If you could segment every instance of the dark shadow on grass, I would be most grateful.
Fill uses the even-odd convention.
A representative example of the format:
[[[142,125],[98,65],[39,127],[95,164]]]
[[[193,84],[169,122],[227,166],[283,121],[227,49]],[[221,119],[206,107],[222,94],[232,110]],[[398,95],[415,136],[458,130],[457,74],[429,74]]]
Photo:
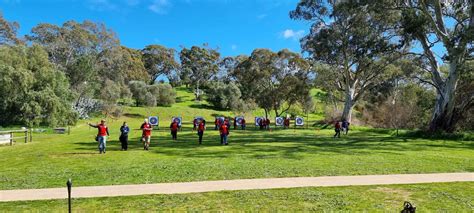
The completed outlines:
[[[226,112],[226,110],[224,109],[215,108],[214,106],[206,104],[199,103],[195,103],[190,105],[191,108],[200,109],[206,109],[210,110],[219,111]]]
[[[178,141],[172,141],[170,135],[162,136],[152,136],[151,146],[149,152],[161,155],[182,158],[220,158],[237,157],[258,159],[277,158],[282,158],[298,160],[303,160],[305,155],[326,155],[330,156],[335,154],[344,155],[367,155],[380,154],[396,156],[405,156],[408,152],[412,154],[415,152],[420,151],[450,148],[455,149],[473,149],[473,143],[450,142],[446,143],[427,142],[413,141],[395,137],[368,132],[354,132],[336,139],[330,136],[317,134],[319,132],[300,132],[295,130],[263,131],[258,130],[232,131],[229,137],[229,146],[222,146],[220,143],[220,138],[216,132],[210,134],[212,130],[207,130],[204,136],[202,145],[198,145],[198,138],[196,133],[186,129],[186,131],[178,132]],[[129,138],[129,150],[133,151],[144,150],[139,138]],[[81,142],[75,143],[81,146],[77,150],[97,150],[97,143],[92,141],[90,142]],[[121,149],[119,141],[113,139],[107,142],[107,151],[116,151]],[[289,134],[287,133],[299,132],[297,134]]]
[[[143,118],[144,116],[140,114],[136,113],[125,113],[122,115],[130,118]]]

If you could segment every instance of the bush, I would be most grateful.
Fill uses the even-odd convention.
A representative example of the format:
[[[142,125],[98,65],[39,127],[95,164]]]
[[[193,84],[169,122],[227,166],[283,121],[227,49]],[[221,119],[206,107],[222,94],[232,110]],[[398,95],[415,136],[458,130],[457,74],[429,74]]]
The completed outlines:
[[[69,87],[69,83],[64,73],[56,69],[54,65],[49,62],[47,52],[39,46],[35,45],[31,47],[20,46],[12,47],[2,46],[0,50],[0,125],[23,124],[28,126],[47,125],[51,126],[62,125],[73,125],[77,120],[77,115],[72,108],[72,104],[74,97]]]
[[[160,84],[158,85],[159,91],[159,93],[154,95],[157,97],[157,104],[160,106],[170,106],[175,103],[176,97],[176,92],[175,92],[170,84]]]
[[[162,84],[146,85],[146,83],[141,81],[129,81],[129,87],[132,94],[133,99],[134,99],[137,106],[143,105],[150,106],[169,106],[175,103],[176,93],[173,89],[170,84]]]
[[[231,82],[227,84],[219,81],[209,83],[209,87],[206,90],[207,97],[206,100],[216,108],[221,109],[236,109],[244,103],[241,99],[241,94],[240,90],[235,83]]]

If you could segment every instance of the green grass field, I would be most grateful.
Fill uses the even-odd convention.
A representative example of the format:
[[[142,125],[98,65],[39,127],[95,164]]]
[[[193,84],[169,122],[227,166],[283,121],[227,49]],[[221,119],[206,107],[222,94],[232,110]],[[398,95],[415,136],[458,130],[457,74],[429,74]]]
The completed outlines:
[[[262,211],[266,212],[289,211],[339,211],[400,212],[403,202],[409,200],[417,207],[418,212],[474,212],[473,190],[474,186],[473,182],[466,183],[449,183],[406,185],[371,186],[333,187],[323,188],[303,188],[262,190],[232,191],[205,193],[170,195],[155,195],[124,197],[98,198],[88,199],[73,199],[73,210],[83,212],[100,212],[107,211],[120,212],[129,210],[138,211],[238,211]],[[67,206],[67,200],[53,200],[51,201],[16,202],[0,203],[0,209],[7,212],[30,211],[66,212]]]
[[[77,126],[72,127],[70,135],[43,133],[34,134],[34,142],[26,144],[19,142],[12,146],[0,146],[0,190],[33,188],[64,187],[66,180],[72,178],[75,186],[133,184],[250,178],[313,176],[458,172],[474,172],[474,141],[450,140],[437,140],[417,138],[397,138],[385,131],[359,127],[339,139],[332,138],[333,129],[274,129],[270,131],[256,130],[251,123],[256,112],[247,115],[248,130],[230,131],[229,146],[220,146],[218,132],[213,130],[213,117],[219,115],[236,115],[230,112],[213,110],[202,103],[193,103],[191,94],[182,89],[178,91],[179,102],[171,107],[155,107],[151,108],[131,107],[125,108],[124,116],[116,120],[108,119],[111,136],[107,143],[107,153],[99,156],[94,138],[96,130],[87,126],[85,121],[80,121]],[[426,206],[431,210],[452,209],[457,206],[464,210],[473,210],[474,183],[452,183],[447,184],[428,184],[404,186],[308,188],[296,189],[223,192],[166,196],[162,195],[115,198],[81,199],[76,200],[78,208],[86,210],[116,209],[161,210],[176,208],[183,210],[216,210],[223,209],[250,210],[271,209],[293,210],[335,209],[348,210],[392,210],[399,207],[407,193],[410,199]],[[150,115],[160,115],[161,129],[153,131],[151,149],[145,152],[139,140],[141,133],[138,129],[143,119]],[[25,209],[63,209],[64,201],[25,202],[0,203],[0,209],[15,211],[15,206]],[[205,134],[203,144],[198,146],[196,133],[191,131],[190,123],[194,116],[204,116],[208,121],[208,130]],[[119,127],[123,121],[127,121],[132,129],[129,151],[120,151]],[[167,128],[172,116],[182,116],[186,122],[182,132],[178,132],[178,142],[173,142]],[[312,114],[309,119],[315,121],[322,114]],[[445,204],[441,202],[445,198],[450,201]],[[90,121],[98,122],[98,118]]]

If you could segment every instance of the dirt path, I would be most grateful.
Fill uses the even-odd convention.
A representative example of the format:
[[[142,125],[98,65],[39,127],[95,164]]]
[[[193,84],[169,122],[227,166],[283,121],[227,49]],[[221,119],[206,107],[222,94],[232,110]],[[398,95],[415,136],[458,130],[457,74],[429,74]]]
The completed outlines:
[[[405,184],[431,183],[448,182],[459,182],[474,181],[474,173],[438,173],[436,174],[408,174],[386,175],[343,176],[305,177],[283,178],[247,179],[190,182],[149,184],[125,185],[98,186],[76,187],[73,186],[72,193],[72,198],[107,197],[158,194],[175,194],[235,190],[270,189],[281,188],[310,187],[344,186],[363,185]],[[67,188],[28,189],[22,190],[6,190],[0,191],[0,202],[30,200],[67,199]]]

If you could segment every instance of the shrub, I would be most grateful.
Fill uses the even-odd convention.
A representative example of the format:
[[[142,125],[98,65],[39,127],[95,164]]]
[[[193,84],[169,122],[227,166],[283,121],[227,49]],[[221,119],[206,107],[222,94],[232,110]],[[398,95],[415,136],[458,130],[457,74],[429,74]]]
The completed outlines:
[[[146,83],[141,81],[130,81],[129,86],[130,90],[137,106],[143,105],[150,106],[169,106],[175,103],[176,93],[173,89],[170,84],[162,84],[146,85]]]

